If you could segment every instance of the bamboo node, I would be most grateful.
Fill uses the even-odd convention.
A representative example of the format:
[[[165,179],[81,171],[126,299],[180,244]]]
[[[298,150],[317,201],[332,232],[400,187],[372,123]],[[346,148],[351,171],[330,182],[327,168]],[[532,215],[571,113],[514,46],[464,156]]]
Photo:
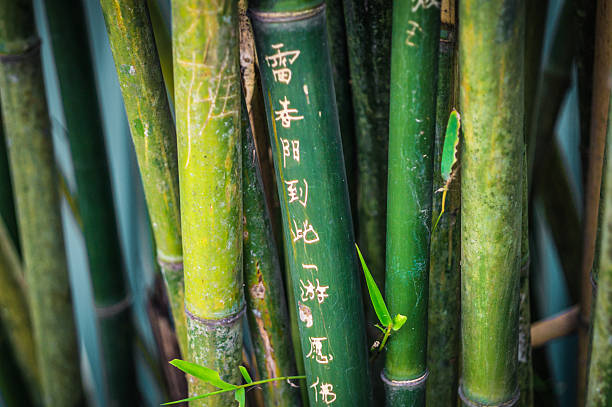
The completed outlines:
[[[22,52],[18,53],[2,54],[0,52],[0,63],[5,63],[18,62],[27,59],[31,57],[36,56],[40,53],[41,44],[41,40],[37,37],[36,40],[26,49]]]
[[[183,271],[183,262],[182,260],[178,261],[172,261],[162,260],[159,256],[157,259],[158,264],[162,269],[172,271]]]
[[[95,306],[96,315],[97,315],[99,319],[104,319],[112,317],[121,313],[129,308],[132,304],[132,298],[131,294],[129,294],[121,300],[112,305],[106,306]]]
[[[227,317],[220,319],[208,319],[197,316],[188,310],[187,306],[185,304],[185,312],[188,318],[201,324],[210,327],[229,326],[233,324],[241,318],[244,314],[246,310],[246,302],[239,311]]]
[[[326,7],[325,3],[322,3],[318,6],[307,10],[292,12],[273,12],[259,11],[251,9],[248,10],[248,15],[252,18],[264,22],[272,23],[285,22],[297,21],[313,17],[323,12]]]
[[[419,377],[415,379],[405,380],[393,380],[386,377],[384,369],[381,372],[380,376],[383,382],[387,385],[391,387],[401,387],[407,389],[415,389],[424,386],[429,375],[429,370],[427,369],[424,374]]]
[[[480,402],[469,399],[465,394],[463,390],[463,383],[461,379],[458,389],[458,394],[465,406],[472,407],[511,407],[516,405],[520,398],[520,390],[518,386],[517,387],[514,394],[511,399],[500,403],[492,404],[484,404]]]

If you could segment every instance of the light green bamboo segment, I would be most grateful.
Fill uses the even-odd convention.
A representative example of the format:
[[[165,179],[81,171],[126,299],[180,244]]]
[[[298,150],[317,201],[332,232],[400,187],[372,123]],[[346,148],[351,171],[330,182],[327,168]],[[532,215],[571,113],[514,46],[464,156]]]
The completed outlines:
[[[245,305],[242,290],[242,205],[240,133],[240,93],[237,2],[232,0],[174,0],[172,4],[174,69],[174,74],[182,223],[184,236],[185,286],[185,305],[189,323],[189,357],[191,361],[219,371],[225,380],[237,383],[241,379],[237,367],[241,359],[241,318]],[[231,393],[207,399],[205,405],[226,406],[233,404],[233,397]],[[190,394],[194,395],[213,390],[209,385],[191,382]]]
[[[37,365],[40,372],[44,404],[50,406],[75,406],[83,403],[76,331],[73,315],[69,280],[65,254],[56,173],[40,56],[40,48],[35,27],[31,1],[27,0],[2,0],[0,6],[0,85],[7,146],[16,202],[17,215],[22,244],[27,288],[35,341],[37,348]]]
[[[588,372],[587,407],[608,406],[612,403],[612,348],[609,343],[612,335],[612,284],[612,119],[612,98],[609,106],[606,148],[604,182],[602,196],[602,201],[600,207],[602,212],[601,223],[602,221],[599,255],[597,295],[595,301],[591,358]]]
[[[186,329],[183,308],[183,275],[178,178],[175,129],[169,106],[153,34],[145,0],[100,0],[117,71],[129,124],[135,148],[154,234],[158,260],[166,282],[178,339],[182,353],[186,352]]]
[[[39,372],[36,359],[36,351],[34,342],[27,298],[27,292],[20,261],[4,221],[0,218],[0,288],[0,323],[4,326],[8,340],[15,355],[16,362],[30,390],[30,394],[35,395],[40,391]]]
[[[462,380],[460,391],[466,405],[470,403],[495,404],[512,401],[518,394],[517,382],[519,287],[522,214],[524,127],[523,114],[524,2],[520,0],[493,2],[482,0],[460,1],[459,30],[460,101],[464,139],[461,174],[462,294]]]

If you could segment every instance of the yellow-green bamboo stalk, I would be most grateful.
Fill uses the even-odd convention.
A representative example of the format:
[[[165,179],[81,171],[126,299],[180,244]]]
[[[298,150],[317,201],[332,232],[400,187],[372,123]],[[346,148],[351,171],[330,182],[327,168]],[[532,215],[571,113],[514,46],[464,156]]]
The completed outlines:
[[[191,361],[218,371],[225,381],[239,383],[240,375],[237,367],[241,360],[242,338],[242,318],[245,307],[242,289],[242,203],[240,129],[240,92],[237,2],[232,0],[172,0],[174,75],[182,223],[184,237],[185,285],[185,309],[187,316],[189,348],[188,357]],[[229,393],[206,400],[207,406],[227,406],[233,404],[233,395]],[[190,384],[190,395],[194,396],[212,390],[212,386],[193,380]]]

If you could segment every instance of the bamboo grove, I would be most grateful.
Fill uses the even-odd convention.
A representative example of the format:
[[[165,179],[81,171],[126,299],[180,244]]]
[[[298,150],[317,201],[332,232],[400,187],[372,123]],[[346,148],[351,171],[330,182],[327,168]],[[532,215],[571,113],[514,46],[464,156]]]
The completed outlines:
[[[137,0],[0,0],[0,406],[124,406],[161,404],[226,407],[507,406],[612,406],[612,2],[605,0]]]

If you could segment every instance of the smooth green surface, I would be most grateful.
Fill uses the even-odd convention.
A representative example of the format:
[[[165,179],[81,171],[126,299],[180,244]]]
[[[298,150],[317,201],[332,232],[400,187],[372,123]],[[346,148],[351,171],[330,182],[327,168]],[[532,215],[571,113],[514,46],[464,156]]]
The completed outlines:
[[[460,177],[454,177],[449,185],[445,205],[445,211],[432,235],[430,258],[427,360],[430,374],[427,380],[427,405],[431,407],[444,407],[456,405],[459,368],[460,328],[460,222],[459,214],[460,204]],[[433,194],[432,221],[438,218],[441,208],[443,193],[440,189],[444,187],[446,182],[441,173],[441,165],[443,146],[448,117],[457,100],[456,49],[456,34],[453,28],[445,27],[441,29],[438,70],[438,93],[436,105],[436,136],[434,158]]]
[[[508,1],[504,3],[481,0],[468,0],[460,2],[459,17],[461,22],[459,30],[460,99],[463,133],[461,180],[462,298],[462,387],[466,397],[477,402],[494,404],[511,400],[517,392],[518,326],[523,164],[523,95],[524,3],[519,0]]]
[[[252,134],[245,107],[242,116],[242,155],[244,230],[243,250],[245,291],[249,325],[254,346],[260,379],[267,379],[287,375],[293,375],[297,372],[290,334],[290,328],[287,304],[276,246],[272,233],[270,220],[265,200],[258,161]],[[265,406],[300,406],[300,391],[286,384],[273,382],[262,386]]]
[[[50,30],[56,70],[59,82],[77,186],[78,207],[86,244],[95,305],[99,309],[120,304],[128,295],[111,188],[103,130],[85,22],[85,14],[80,0],[48,0],[45,7]],[[104,374],[109,403],[116,405],[131,405],[137,402],[136,375],[134,364],[131,307],[122,305],[118,312],[98,314],[102,348]]]
[[[440,33],[440,8],[415,5],[411,2],[394,2],[391,66],[391,89],[389,135],[389,164],[387,218],[386,299],[392,315],[401,314],[408,318],[404,328],[390,337],[384,370],[387,378],[394,380],[410,380],[419,378],[426,373],[428,285],[432,200],[433,157],[435,136],[438,52]],[[393,391],[386,382],[388,393],[411,393],[405,397],[415,398],[414,390],[397,386]],[[393,399],[387,398],[387,405],[397,406],[404,405],[404,396],[397,394]],[[412,405],[424,405],[426,387],[422,386],[417,392],[421,394]]]
[[[169,106],[151,26],[145,2],[138,0],[100,0],[122,93],[139,166],[157,251],[157,255],[167,287],[178,339],[182,352],[187,352],[185,319],[183,311],[182,258],[179,194],[175,129]]]
[[[52,406],[76,406],[83,402],[77,342],[65,254],[55,166],[39,51],[35,50],[12,60],[4,60],[0,65],[0,85],[7,146],[16,202],[18,222],[22,243],[25,271],[38,363],[41,379],[44,404]],[[0,42],[6,51],[17,54],[30,50],[36,35],[33,22],[32,4],[28,1],[10,1],[0,2]]]
[[[284,236],[293,291],[297,304],[293,310],[300,318],[299,325],[310,405],[369,406],[370,393],[364,320],[351,217],[331,71],[324,14],[320,13],[307,19],[274,23],[253,19],[254,32],[261,69],[279,197],[281,204]],[[286,67],[291,70],[291,80],[287,83],[275,80],[274,61],[278,61],[278,52],[289,52]]]
[[[182,225],[184,234],[185,288],[185,308],[192,315],[188,318],[189,360],[220,371],[222,378],[236,384],[241,380],[237,366],[241,358],[242,342],[241,312],[244,306],[242,245],[243,233],[240,128],[240,82],[238,60],[238,25],[237,2],[229,0],[174,0],[172,4],[175,96],[178,143]],[[226,406],[234,404],[233,394],[226,394],[200,402],[204,405]],[[190,382],[190,395],[194,396],[210,390],[208,385]]]
[[[266,13],[286,13],[288,14],[298,12],[307,11],[322,4],[324,0],[255,0],[250,2],[249,6],[253,10]]]
[[[612,104],[611,102],[608,115],[608,126],[606,142],[606,153],[604,171],[604,184],[602,190],[602,199],[600,207],[602,211],[601,222],[600,254],[599,258],[597,292],[594,309],[593,331],[591,356],[588,371],[588,382],[586,406],[590,407],[601,406],[609,406],[612,402],[612,348],[609,343],[612,335],[612,291],[612,204],[612,119]]]

